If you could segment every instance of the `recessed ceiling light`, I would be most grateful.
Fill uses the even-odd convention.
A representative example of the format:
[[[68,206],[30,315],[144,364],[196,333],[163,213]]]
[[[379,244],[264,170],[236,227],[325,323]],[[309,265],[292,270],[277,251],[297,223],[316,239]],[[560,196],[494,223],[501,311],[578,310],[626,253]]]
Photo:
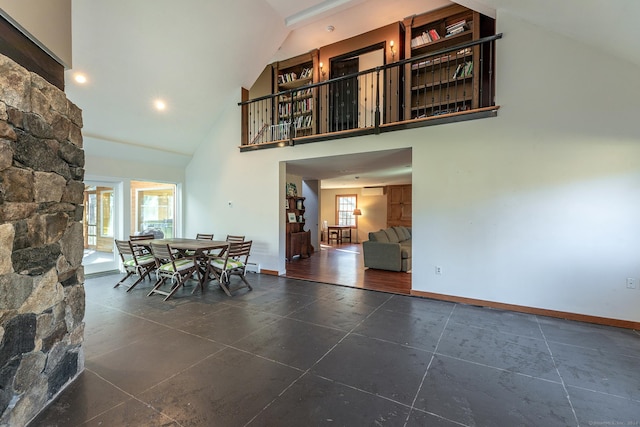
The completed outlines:
[[[158,111],[164,111],[166,108],[167,107],[165,101],[161,100],[162,99],[158,99],[154,101],[154,105],[155,107]]]
[[[332,32],[336,29],[335,28],[333,25],[329,25],[326,27],[326,31],[328,32]]]
[[[87,81],[87,79],[85,75],[80,73],[76,73],[74,76],[74,80],[78,83],[81,84],[85,84]]]

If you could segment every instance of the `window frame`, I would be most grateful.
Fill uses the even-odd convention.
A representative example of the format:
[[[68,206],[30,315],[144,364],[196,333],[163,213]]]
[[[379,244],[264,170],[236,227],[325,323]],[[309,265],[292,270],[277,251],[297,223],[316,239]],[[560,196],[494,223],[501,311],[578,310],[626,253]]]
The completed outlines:
[[[358,205],[357,194],[337,194],[335,200],[335,224],[340,226],[344,225],[353,228],[357,228],[357,216],[353,215],[353,210],[357,208]],[[353,198],[354,200],[352,208],[349,210],[341,210],[341,198]],[[344,217],[348,217],[350,223],[341,222],[341,218],[346,218]],[[340,216],[342,212],[344,215]]]

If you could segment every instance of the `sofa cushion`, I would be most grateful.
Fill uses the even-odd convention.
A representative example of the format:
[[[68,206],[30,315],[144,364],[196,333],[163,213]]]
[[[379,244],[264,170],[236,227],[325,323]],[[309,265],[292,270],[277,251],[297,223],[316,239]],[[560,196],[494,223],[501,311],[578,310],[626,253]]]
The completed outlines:
[[[380,230],[376,232],[370,232],[369,235],[369,240],[371,241],[388,243],[389,241],[387,234],[382,230]]]
[[[394,243],[398,243],[400,240],[397,234],[393,228],[388,228],[383,230],[386,235],[387,235],[388,239],[389,242]]]
[[[398,236],[399,240],[402,241],[407,240],[411,238],[411,236],[406,227],[402,226],[395,226],[393,228]]]

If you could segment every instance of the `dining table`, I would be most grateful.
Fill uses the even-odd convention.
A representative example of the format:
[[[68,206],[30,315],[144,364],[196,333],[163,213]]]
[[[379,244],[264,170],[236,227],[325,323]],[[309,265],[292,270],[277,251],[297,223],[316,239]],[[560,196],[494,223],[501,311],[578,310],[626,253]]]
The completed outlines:
[[[327,228],[328,237],[327,238],[327,243],[329,244],[331,239],[332,231],[335,231],[336,235],[336,243],[343,244],[343,238],[348,238],[351,243],[351,232],[352,226],[348,225],[328,225]],[[349,232],[345,237],[343,233],[344,230],[349,230]]]
[[[143,246],[151,252],[151,244],[168,244],[172,250],[173,248],[180,253],[180,256],[189,256],[203,261],[199,265],[200,270],[199,279],[199,285],[202,290],[204,283],[207,279],[206,274],[207,267],[205,262],[208,262],[207,256],[210,251],[221,249],[220,255],[229,248],[229,242],[227,241],[186,238],[164,238],[160,239],[150,239],[138,240],[132,243],[136,245]]]

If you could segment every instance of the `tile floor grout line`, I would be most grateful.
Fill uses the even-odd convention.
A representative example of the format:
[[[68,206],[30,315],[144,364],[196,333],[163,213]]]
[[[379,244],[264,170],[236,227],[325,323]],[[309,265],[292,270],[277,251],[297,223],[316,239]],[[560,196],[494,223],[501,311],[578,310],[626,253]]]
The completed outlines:
[[[292,314],[317,302],[318,301],[313,301],[298,309],[291,312],[286,315],[281,315],[261,310],[256,310],[257,312],[272,315],[280,318],[274,321],[267,324],[245,336],[231,343],[231,345],[236,344],[240,341],[247,338],[264,329],[274,324],[278,321],[285,319],[287,319],[311,325],[325,328],[338,331],[340,332],[344,332],[344,330],[324,325],[320,325],[315,323],[309,322],[302,320],[289,317]]]
[[[538,326],[543,337],[548,351],[551,357],[553,365],[559,378],[564,391],[568,402],[574,417],[577,427],[580,427],[580,423],[578,419],[577,414],[574,407],[566,384],[558,368],[555,358],[547,340],[546,336],[539,321],[538,316],[535,316]]]
[[[169,380],[174,378],[179,375],[209,359],[216,356],[219,353],[226,349],[228,346],[224,345],[222,348],[202,358],[188,366],[161,380],[158,382],[143,390],[139,393],[145,393],[155,388],[161,384]]]
[[[545,341],[540,337],[534,337],[517,333],[491,329],[491,328],[467,324],[453,320],[452,321],[453,324],[460,325],[467,327],[471,329],[476,329],[484,331],[488,331],[506,335],[527,338],[539,341]]]
[[[452,308],[443,327],[431,357],[426,368],[413,400],[411,404],[411,408],[405,420],[404,427],[407,427],[410,418],[414,407],[427,375],[438,350],[438,347],[446,330],[448,324],[458,304],[454,304]]]
[[[142,400],[136,396],[128,392],[105,378],[98,373],[94,371],[89,368],[85,367],[87,371],[92,373],[105,382],[118,390],[123,393],[131,399],[135,400],[144,405],[150,408],[159,414],[166,417],[180,426],[184,427],[181,423],[159,410],[149,403]],[[124,405],[127,401],[123,401],[118,404],[111,407],[105,410],[91,418],[83,421],[82,424],[86,424],[91,421],[95,419],[120,406]]]
[[[232,345],[227,345],[227,347],[240,352],[271,362],[280,365],[300,372],[304,372],[304,368],[299,368],[273,359],[263,356],[241,348],[235,346],[231,344]]]
[[[434,352],[434,355],[441,356],[450,359],[456,360],[474,365],[496,370],[503,372],[511,373],[511,374],[542,381],[554,384],[561,384],[561,382],[532,375],[521,372],[517,372],[513,371],[503,368],[485,364],[445,354],[444,353]]]
[[[640,359],[640,355],[635,355],[627,353],[607,351],[606,349],[601,348],[589,347],[566,343],[561,341],[552,340],[548,340],[548,342],[565,346],[584,350],[588,350],[602,352],[609,354],[622,356],[631,358],[636,359]]]
[[[288,390],[301,379],[306,375],[332,351],[351,334],[351,332],[359,326],[374,313],[390,300],[394,296],[389,296],[389,297],[364,318],[349,331],[328,350],[315,362],[308,368],[299,376],[295,379],[286,387],[272,400],[268,403],[253,417],[244,425],[244,427],[249,426],[254,420],[274,403],[279,398]]]
[[[620,395],[613,394],[605,392],[598,390],[591,389],[584,387],[572,385],[568,385],[567,387],[590,392],[595,393],[606,396],[608,396],[625,400],[632,402],[635,402],[640,403],[640,399],[635,399]]]
[[[414,408],[410,405],[393,399],[383,395],[371,392],[371,391],[361,389],[357,387],[344,383],[340,381],[325,377],[324,376],[315,374],[315,376],[322,379],[354,390],[360,392],[386,400],[397,404],[407,408],[408,409],[413,410],[434,416],[443,420],[447,421],[452,422],[461,426],[468,426],[453,420],[448,419],[440,415],[418,408]]]

